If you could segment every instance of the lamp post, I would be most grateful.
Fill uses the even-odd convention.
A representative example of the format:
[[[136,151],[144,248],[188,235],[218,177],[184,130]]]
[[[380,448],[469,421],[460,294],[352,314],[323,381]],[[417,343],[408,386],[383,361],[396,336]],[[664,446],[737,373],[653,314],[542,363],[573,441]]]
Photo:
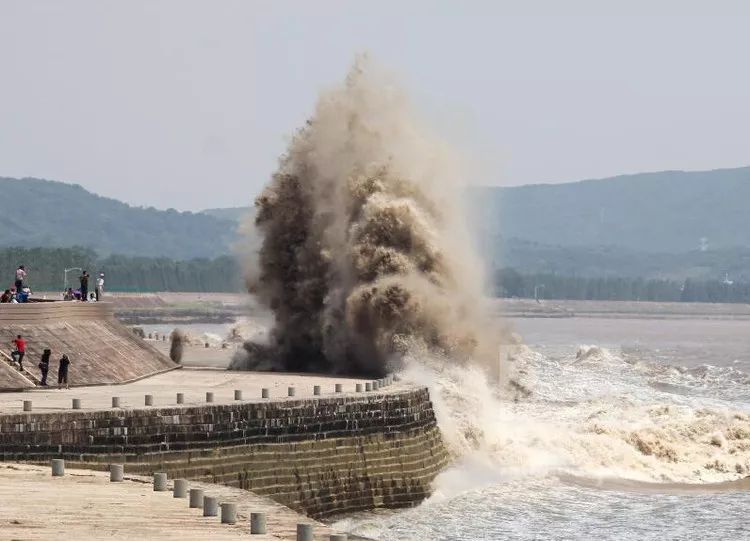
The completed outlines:
[[[546,286],[543,284],[539,284],[541,285],[535,285],[534,290],[534,297],[537,303],[541,303],[540,302],[538,295],[539,290],[544,288]]]
[[[68,272],[77,270],[78,271],[82,271],[82,268],[75,267],[73,268],[65,268],[64,271],[64,285],[63,292],[67,291],[67,276]]]

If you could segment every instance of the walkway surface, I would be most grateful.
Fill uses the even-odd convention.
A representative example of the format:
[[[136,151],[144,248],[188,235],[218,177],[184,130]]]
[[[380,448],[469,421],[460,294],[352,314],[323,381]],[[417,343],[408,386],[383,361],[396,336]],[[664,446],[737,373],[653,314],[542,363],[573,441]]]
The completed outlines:
[[[144,395],[153,394],[153,407],[176,406],[176,393],[184,393],[184,407],[206,404],[206,392],[213,392],[216,405],[234,403],[234,390],[242,390],[243,400],[261,400],[261,388],[269,388],[271,399],[288,399],[288,387],[295,387],[295,399],[313,397],[313,386],[320,385],[322,397],[334,395],[335,383],[342,383],[344,395],[355,393],[355,385],[369,380],[324,376],[277,373],[243,372],[211,369],[182,368],[127,384],[81,387],[59,390],[55,388],[37,388],[25,391],[0,393],[0,414],[14,414],[22,412],[24,400],[32,400],[33,412],[50,412],[71,409],[72,397],[81,399],[81,409],[90,410],[111,409],[113,397],[120,397],[120,406],[126,408],[144,408]],[[388,386],[380,392],[392,392],[401,386]]]
[[[333,530],[270,500],[240,489],[190,481],[190,488],[203,488],[206,495],[219,497],[219,502],[236,502],[238,509],[238,522],[232,525],[220,523],[220,517],[203,517],[201,509],[189,508],[188,499],[174,498],[172,492],[154,492],[150,478],[125,474],[124,482],[110,483],[109,473],[67,468],[64,477],[51,477],[50,467],[0,463],[0,538],[12,540],[103,540],[225,540],[256,539],[260,541],[296,539],[296,525],[300,523],[313,524],[315,541],[328,540]],[[267,535],[250,535],[249,520],[251,512],[262,512],[267,514]]]

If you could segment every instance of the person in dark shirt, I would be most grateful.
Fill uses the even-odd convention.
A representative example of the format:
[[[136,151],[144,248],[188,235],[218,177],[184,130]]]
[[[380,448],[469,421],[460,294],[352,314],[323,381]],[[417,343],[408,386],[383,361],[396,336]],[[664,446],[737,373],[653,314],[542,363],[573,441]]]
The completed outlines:
[[[58,388],[61,388],[63,383],[64,383],[67,390],[69,388],[68,381],[68,373],[70,362],[70,360],[66,354],[63,354],[59,362],[58,375]]]
[[[80,284],[81,300],[85,302],[88,300],[88,288],[89,276],[88,272],[84,270],[81,275],[79,279],[80,280]]]
[[[47,347],[43,352],[40,363],[38,365],[41,371],[41,386],[47,386],[47,380],[49,368],[49,364],[51,355],[51,350]]]
[[[11,301],[11,291],[7,288],[2,295],[0,297],[0,303],[10,303]]]

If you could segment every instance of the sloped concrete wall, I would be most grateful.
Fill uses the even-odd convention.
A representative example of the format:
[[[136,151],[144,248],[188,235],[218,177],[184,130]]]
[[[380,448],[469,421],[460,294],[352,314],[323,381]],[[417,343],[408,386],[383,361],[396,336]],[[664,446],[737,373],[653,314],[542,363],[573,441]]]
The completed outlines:
[[[44,349],[48,347],[52,350],[49,378],[50,384],[57,381],[58,360],[64,352],[70,357],[69,382],[73,385],[84,385],[121,383],[179,367],[175,363],[138,337],[134,335],[114,318],[112,305],[108,303],[44,302],[45,303],[0,304],[0,347],[7,348],[13,338],[20,333],[27,341],[27,353],[24,362],[26,368],[34,374],[38,373],[37,365]],[[18,389],[19,385],[8,375],[10,368],[0,366],[0,390]]]
[[[381,394],[305,400],[268,401],[194,407],[146,408],[134,410],[82,411],[0,415],[0,456],[3,460],[40,461],[59,456],[92,467],[104,467],[111,462],[126,462],[126,472],[146,474],[166,470],[171,476],[220,483],[252,490],[315,517],[380,507],[402,507],[415,505],[429,495],[431,481],[448,461],[427,389],[408,389]]]

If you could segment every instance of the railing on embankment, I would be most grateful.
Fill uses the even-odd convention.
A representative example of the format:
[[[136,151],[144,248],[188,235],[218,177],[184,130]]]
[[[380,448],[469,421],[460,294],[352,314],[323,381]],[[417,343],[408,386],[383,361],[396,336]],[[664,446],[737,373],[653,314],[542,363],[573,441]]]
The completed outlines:
[[[431,481],[448,461],[427,389],[407,389],[364,396],[237,403],[228,405],[18,414],[0,416],[0,456],[3,460],[36,462],[58,457],[90,467],[105,468],[110,462],[125,463],[126,471],[143,474],[166,470],[170,476],[219,483],[248,489],[315,517],[382,507],[396,508],[416,505],[429,494]]]

